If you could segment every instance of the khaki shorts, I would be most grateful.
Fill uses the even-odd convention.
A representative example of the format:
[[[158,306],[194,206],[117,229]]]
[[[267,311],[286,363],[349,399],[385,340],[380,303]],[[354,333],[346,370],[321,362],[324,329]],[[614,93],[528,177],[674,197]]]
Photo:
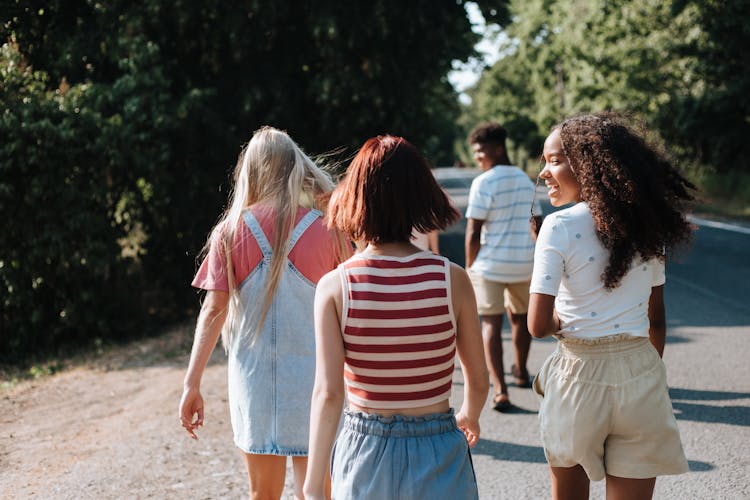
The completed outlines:
[[[476,297],[477,303],[477,310],[480,315],[502,315],[507,307],[512,314],[526,314],[528,310],[530,281],[515,283],[504,283],[495,281],[487,280],[477,273],[470,270],[468,273],[471,280]]]
[[[647,338],[615,335],[598,339],[561,339],[556,350],[546,360],[534,381],[533,388],[541,400],[539,414],[542,441],[549,465],[553,467],[570,467],[580,464],[591,480],[599,481],[607,474],[624,478],[644,479],[662,475],[688,472],[688,467],[668,392],[664,363]]]

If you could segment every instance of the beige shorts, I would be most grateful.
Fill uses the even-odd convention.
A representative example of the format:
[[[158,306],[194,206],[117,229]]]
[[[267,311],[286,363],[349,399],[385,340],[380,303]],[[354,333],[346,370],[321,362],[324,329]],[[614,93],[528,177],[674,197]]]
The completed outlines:
[[[546,360],[534,381],[533,388],[541,400],[539,414],[542,442],[549,465],[553,467],[570,467],[580,464],[591,480],[599,481],[607,474],[618,477],[640,479],[687,472],[688,467],[668,392],[664,363],[647,338],[616,335],[593,340],[561,339],[556,350]]]
[[[515,283],[505,283],[488,280],[477,273],[470,271],[468,273],[471,280],[476,297],[477,303],[477,310],[480,315],[502,315],[507,307],[512,314],[526,314],[528,310],[530,281]]]

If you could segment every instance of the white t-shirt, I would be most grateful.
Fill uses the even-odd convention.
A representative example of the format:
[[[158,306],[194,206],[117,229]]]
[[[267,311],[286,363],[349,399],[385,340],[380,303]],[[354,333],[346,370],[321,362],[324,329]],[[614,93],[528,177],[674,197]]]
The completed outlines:
[[[506,283],[526,282],[530,279],[533,266],[534,242],[531,236],[529,219],[535,186],[526,174],[519,167],[498,165],[474,178],[470,190],[466,217],[485,221],[482,227],[479,252],[470,269],[488,280]],[[536,202],[535,213],[541,214],[540,205]]]
[[[655,258],[648,262],[636,257],[617,288],[607,291],[601,277],[608,262],[609,252],[602,245],[595,233],[594,222],[587,204],[583,201],[569,208],[553,213],[545,219],[537,239],[530,292],[556,296],[555,307],[561,322],[561,334],[565,337],[594,338],[623,333],[648,338],[649,323],[648,316],[648,304],[652,287],[665,284],[665,267],[663,262]]]

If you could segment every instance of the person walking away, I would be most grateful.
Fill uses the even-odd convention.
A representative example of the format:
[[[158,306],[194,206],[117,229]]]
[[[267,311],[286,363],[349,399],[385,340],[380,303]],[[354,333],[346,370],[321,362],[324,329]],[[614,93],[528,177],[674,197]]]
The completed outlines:
[[[227,211],[211,232],[205,257],[192,284],[207,291],[199,316],[179,409],[181,424],[192,438],[197,439],[196,431],[204,422],[204,404],[200,389],[202,375],[220,334],[228,357],[228,398],[235,444],[243,453],[248,475],[250,498],[280,498],[283,491],[287,456],[292,457],[295,480],[295,497],[301,498],[308,451],[309,406],[315,364],[313,321],[314,288],[320,277],[350,255],[342,238],[323,225],[320,201],[335,187],[331,178],[306,155],[285,132],[265,126],[256,132],[239,157]]]
[[[413,145],[401,137],[379,136],[367,140],[348,169],[348,173],[335,192],[329,212],[329,225],[338,228],[365,248],[321,279],[315,298],[316,369],[310,428],[310,455],[304,491],[307,500],[325,499],[324,485],[330,461],[333,499],[479,498],[469,450],[480,438],[479,416],[486,399],[489,385],[473,291],[465,270],[442,257],[420,249],[409,242],[413,231],[425,232],[442,229],[460,216],[431,174],[426,161]],[[449,403],[457,352],[464,380],[462,407],[455,417]],[[335,438],[346,393],[347,403],[340,434]]]
[[[465,242],[466,266],[476,294],[486,358],[493,387],[493,409],[502,412],[509,410],[511,405],[505,380],[502,339],[503,312],[506,311],[511,328],[514,351],[514,362],[510,368],[516,386],[530,388],[530,379],[527,364],[531,341],[527,326],[529,287],[533,263],[534,243],[529,227],[529,208],[534,202],[534,184],[520,168],[512,165],[507,155],[505,130],[499,123],[485,123],[474,129],[468,137],[476,163],[483,172],[472,182],[466,214],[467,222]]]
[[[576,203],[545,218],[537,241],[528,319],[529,328],[534,337],[556,336],[559,342],[534,379],[534,389],[541,399],[539,414],[542,440],[551,471],[553,499],[586,499],[589,495],[589,481],[606,479],[607,499],[651,499],[657,475],[687,473],[688,469],[668,391],[663,356],[666,333],[664,300],[665,252],[691,238],[691,226],[685,217],[685,203],[691,201],[693,185],[683,178],[670,162],[622,117],[608,112],[569,118],[554,128],[544,143],[545,166],[539,177],[545,181],[553,207]]]

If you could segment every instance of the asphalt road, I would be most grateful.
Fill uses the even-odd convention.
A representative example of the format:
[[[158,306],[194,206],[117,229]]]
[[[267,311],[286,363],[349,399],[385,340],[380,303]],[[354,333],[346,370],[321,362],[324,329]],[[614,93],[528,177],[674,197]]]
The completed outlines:
[[[750,346],[750,260],[750,227],[693,217],[698,226],[692,247],[668,260],[665,293],[668,321],[668,333],[665,359],[673,405],[691,472],[678,476],[664,476],[656,481],[655,499],[750,499]],[[482,499],[549,499],[550,483],[547,466],[539,438],[537,417],[538,403],[531,390],[510,386],[510,397],[516,408],[513,413],[500,414],[487,407],[481,416],[482,438],[472,453]],[[441,234],[441,253],[463,265],[463,233],[466,222],[462,220]],[[555,346],[555,340],[543,339],[533,341],[529,369],[534,374]],[[511,365],[511,345],[507,323],[504,329],[505,366]],[[604,498],[604,482],[592,483],[591,499]],[[461,211],[465,211],[465,199],[458,190],[450,190]],[[459,406],[461,385],[457,385],[453,401],[454,406]],[[544,199],[543,207],[546,214],[552,209]]]

